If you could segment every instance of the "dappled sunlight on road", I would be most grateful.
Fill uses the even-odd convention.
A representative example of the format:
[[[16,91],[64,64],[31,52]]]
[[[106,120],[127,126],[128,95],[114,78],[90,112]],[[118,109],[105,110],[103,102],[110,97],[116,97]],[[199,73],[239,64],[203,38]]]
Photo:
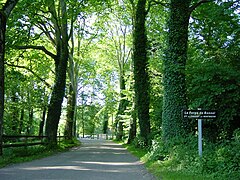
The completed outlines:
[[[129,165],[127,166],[132,165],[138,165],[141,163],[139,161],[128,163],[130,162],[94,162],[80,161],[76,161],[76,163],[85,164],[96,164],[103,165],[118,166],[124,166]]]
[[[97,146],[91,146],[93,147],[88,147],[85,149],[103,149],[116,150],[120,150],[125,151],[125,149],[120,147],[116,147],[106,146],[99,146],[101,147]],[[83,148],[84,150],[84,147]]]
[[[41,170],[92,170],[90,169],[83,168],[79,166],[51,166],[49,167],[31,167],[21,168],[19,169],[26,170],[36,171]]]
[[[70,152],[61,153],[50,157],[30,162],[12,166],[6,168],[0,169],[0,180],[18,180],[51,179],[59,180],[62,179],[73,179],[80,180],[78,179],[89,180],[106,180],[110,179],[119,180],[125,179],[126,180],[143,179],[150,180],[154,179],[153,176],[148,173],[141,162],[137,158],[133,156],[124,148],[120,145],[110,141],[103,140],[99,140],[81,139],[82,145],[78,147],[73,148]]]
[[[114,172],[112,173],[116,172],[114,173],[118,172],[117,173],[121,172],[121,170],[106,170],[98,169],[88,168],[84,168],[80,166],[54,166],[52,167],[36,167],[22,168],[22,170],[35,171],[50,170],[67,170],[82,171],[87,171],[102,172]]]

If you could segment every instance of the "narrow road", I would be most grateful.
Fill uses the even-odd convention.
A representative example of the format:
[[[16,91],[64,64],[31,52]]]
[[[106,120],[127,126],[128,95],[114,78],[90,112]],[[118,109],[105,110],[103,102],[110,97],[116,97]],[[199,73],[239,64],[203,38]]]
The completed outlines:
[[[34,161],[10,166],[0,169],[0,180],[50,180],[48,179],[55,180],[154,180],[155,178],[150,174],[147,171],[141,162],[137,158],[133,156],[124,148],[120,145],[110,141],[103,140],[81,139],[82,145],[79,147],[73,149],[69,152],[62,153],[49,157]]]

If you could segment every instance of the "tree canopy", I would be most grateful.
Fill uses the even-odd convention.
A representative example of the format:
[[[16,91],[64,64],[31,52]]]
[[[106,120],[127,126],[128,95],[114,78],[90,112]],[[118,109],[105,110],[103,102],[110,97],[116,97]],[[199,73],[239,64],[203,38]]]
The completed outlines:
[[[159,138],[169,145],[174,138],[185,138],[196,135],[197,121],[181,117],[182,110],[202,108],[208,110],[215,110],[219,113],[217,120],[204,122],[204,136],[206,141],[215,143],[221,140],[231,140],[235,133],[240,127],[240,83],[239,42],[240,36],[239,25],[239,0],[212,1],[204,0],[118,0],[114,1],[58,0],[18,0],[0,1],[0,17],[1,21],[0,46],[0,134],[13,135],[25,134],[32,135],[46,135],[51,147],[57,146],[57,134],[64,134],[69,140],[77,136],[92,135],[101,133],[110,134],[118,139],[127,140],[143,147],[151,147],[153,141]]]

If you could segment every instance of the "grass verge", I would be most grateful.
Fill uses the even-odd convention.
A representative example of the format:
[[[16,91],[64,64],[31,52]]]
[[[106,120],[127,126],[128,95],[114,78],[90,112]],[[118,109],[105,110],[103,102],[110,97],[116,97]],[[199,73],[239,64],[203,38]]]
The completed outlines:
[[[148,150],[146,149],[137,148],[133,145],[129,145],[127,144],[121,143],[127,150],[135,156],[139,158],[145,165],[146,167],[149,171],[151,173],[158,179],[163,180],[212,180],[211,178],[204,176],[197,175],[191,174],[187,174],[176,170],[170,169],[167,167],[170,166],[166,163],[172,163],[170,162],[165,162],[163,163],[159,161],[150,161],[148,158]]]
[[[13,164],[31,161],[33,160],[42,158],[50,156],[56,154],[60,152],[64,152],[69,150],[70,148],[75,147],[80,145],[80,142],[77,140],[73,140],[75,141],[62,141],[58,146],[58,148],[54,149],[50,149],[42,145],[33,146],[27,147],[23,147],[5,148],[3,151],[3,156],[0,156],[0,168]]]

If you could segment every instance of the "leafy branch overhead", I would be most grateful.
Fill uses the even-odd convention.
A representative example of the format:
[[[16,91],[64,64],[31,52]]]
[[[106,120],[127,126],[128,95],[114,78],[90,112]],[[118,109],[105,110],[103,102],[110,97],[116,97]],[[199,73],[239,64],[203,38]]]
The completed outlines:
[[[44,79],[36,73],[36,72],[29,68],[25,66],[17,65],[6,63],[7,66],[14,67],[18,68],[25,69],[30,72],[42,82],[49,88],[51,88],[51,85],[48,83],[47,83],[45,79]]]
[[[10,135],[26,134],[31,135],[46,135],[49,148],[56,148],[58,132],[71,142],[76,137],[85,137],[95,134],[108,133],[110,137],[132,143],[138,147],[149,149],[148,157],[157,163],[163,164],[169,175],[169,169],[186,174],[202,175],[206,174],[221,179],[239,179],[239,157],[235,155],[239,150],[240,107],[239,20],[239,0],[119,0],[113,1],[99,0],[40,0],[36,1],[24,0],[18,1],[1,1],[0,20],[0,135],[4,132]],[[199,159],[196,148],[196,139],[197,122],[193,119],[182,118],[182,110],[195,110],[199,108],[218,111],[218,119],[204,121],[204,158],[208,163]],[[233,149],[234,155],[225,149]]]
[[[201,0],[199,1],[191,6],[190,6],[189,10],[190,14],[198,7],[204,3],[209,3],[214,1],[212,0]]]
[[[43,51],[45,54],[49,56],[56,61],[57,60],[57,56],[51,52],[47,50],[44,46],[35,46],[31,45],[33,46],[17,46],[14,48],[19,49],[31,49]]]

